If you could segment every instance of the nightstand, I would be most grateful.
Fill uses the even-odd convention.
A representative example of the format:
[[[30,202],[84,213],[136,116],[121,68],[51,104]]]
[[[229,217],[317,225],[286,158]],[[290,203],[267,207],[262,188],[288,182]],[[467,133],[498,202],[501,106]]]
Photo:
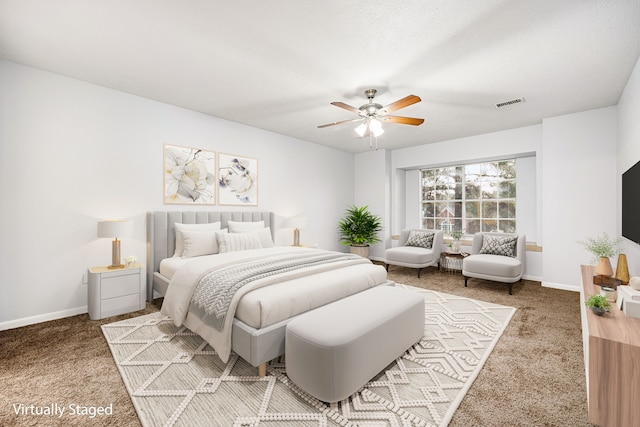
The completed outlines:
[[[90,319],[95,320],[144,309],[146,305],[146,275],[145,266],[135,263],[133,266],[119,269],[110,269],[106,267],[93,267],[89,269],[88,282],[88,308]]]

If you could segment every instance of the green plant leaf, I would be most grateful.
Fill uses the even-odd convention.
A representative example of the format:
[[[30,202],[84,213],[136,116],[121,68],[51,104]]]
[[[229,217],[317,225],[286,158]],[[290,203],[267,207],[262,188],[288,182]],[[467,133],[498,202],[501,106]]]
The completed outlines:
[[[583,241],[578,241],[578,243],[582,244],[586,250],[592,253],[594,257],[591,261],[594,265],[598,260],[598,258],[603,257],[611,258],[620,253],[618,246],[622,239],[623,238],[613,238],[604,232],[601,235],[594,238],[590,237]]]
[[[610,303],[605,296],[598,294],[593,294],[585,301],[585,305],[589,308],[601,308],[607,311],[610,311],[611,307]]]
[[[364,246],[374,244],[380,242],[377,233],[382,230],[380,218],[370,213],[367,206],[358,207],[354,205],[346,210],[346,215],[338,224],[340,235],[340,243],[344,245]]]

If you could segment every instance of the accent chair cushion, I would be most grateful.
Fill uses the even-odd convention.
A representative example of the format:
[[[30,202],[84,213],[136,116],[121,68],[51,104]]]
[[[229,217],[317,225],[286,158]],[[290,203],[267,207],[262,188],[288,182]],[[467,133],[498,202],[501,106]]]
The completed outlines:
[[[431,249],[433,244],[434,236],[433,232],[422,231],[416,230],[411,230],[408,238],[404,246],[423,247],[421,248]]]
[[[418,265],[431,263],[433,259],[434,254],[432,249],[426,249],[422,247],[410,246],[401,246],[385,250],[385,261],[392,264],[395,262],[414,264]]]
[[[483,235],[482,246],[478,253],[481,254],[497,255],[511,257],[515,257],[516,255],[515,250],[518,236],[501,236]]]
[[[487,254],[474,254],[463,259],[463,271],[484,276],[497,276],[505,278],[511,278],[520,277],[522,270],[522,263],[516,258],[499,255]]]

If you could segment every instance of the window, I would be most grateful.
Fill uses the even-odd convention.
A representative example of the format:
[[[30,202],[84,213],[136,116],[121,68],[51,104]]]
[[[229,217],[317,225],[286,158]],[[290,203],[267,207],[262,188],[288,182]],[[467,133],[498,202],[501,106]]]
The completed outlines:
[[[453,230],[465,230],[466,234],[494,231],[512,233],[516,232],[516,160],[503,160],[473,164],[427,169],[421,170],[422,206],[422,228],[443,230],[445,234]]]

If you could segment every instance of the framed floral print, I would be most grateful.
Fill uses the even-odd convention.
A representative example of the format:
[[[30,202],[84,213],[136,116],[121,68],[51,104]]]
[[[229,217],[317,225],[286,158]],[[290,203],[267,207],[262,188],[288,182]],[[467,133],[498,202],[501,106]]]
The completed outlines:
[[[258,202],[258,185],[257,160],[247,157],[218,153],[218,203],[221,205],[232,205],[257,206]]]
[[[215,163],[216,157],[215,152],[196,148],[183,147],[164,144],[164,177],[163,181],[164,189],[164,204],[188,204],[215,205],[216,201],[215,194],[216,185],[215,172]]]

